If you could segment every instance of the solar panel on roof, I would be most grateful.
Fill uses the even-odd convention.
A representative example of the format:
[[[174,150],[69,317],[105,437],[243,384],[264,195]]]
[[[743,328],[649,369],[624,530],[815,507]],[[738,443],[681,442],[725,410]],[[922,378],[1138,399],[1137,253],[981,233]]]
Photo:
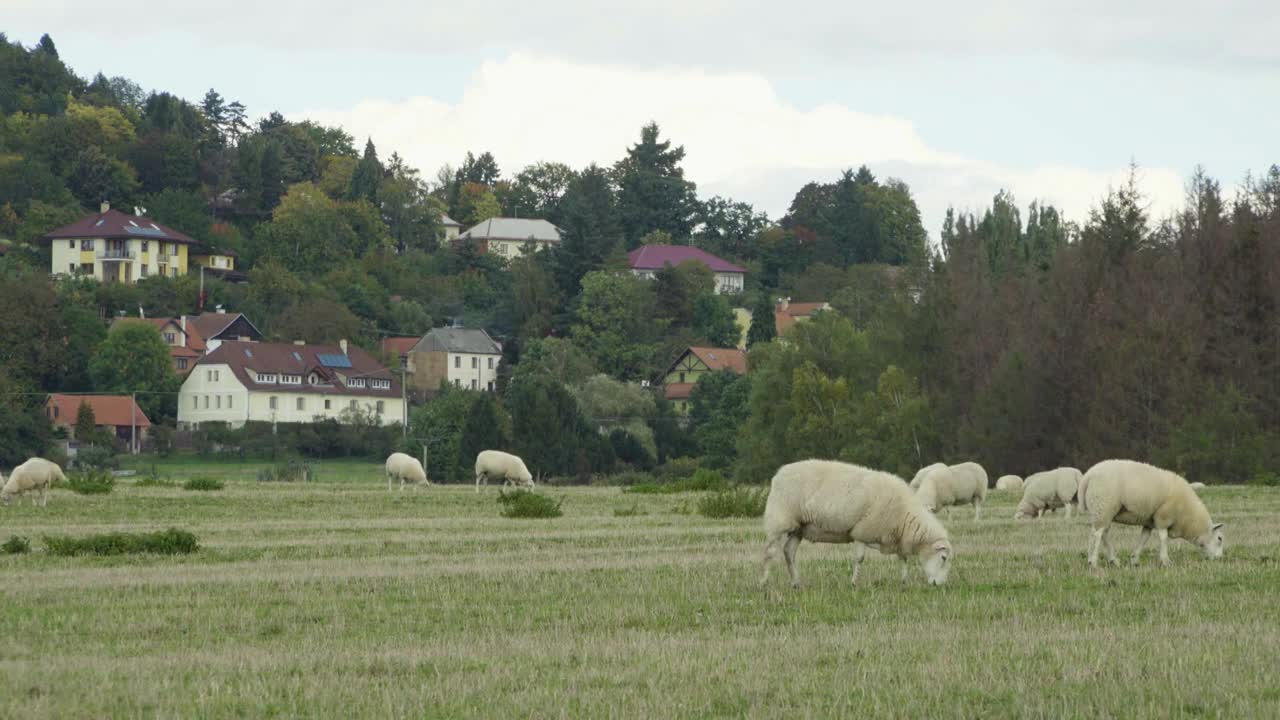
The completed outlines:
[[[156,228],[141,227],[132,225],[128,226],[123,227],[129,234],[136,235],[144,235],[156,237],[166,237],[164,232]]]
[[[301,356],[298,352],[294,351],[292,355],[295,359],[296,360],[300,362],[302,361],[302,357]]]
[[[323,366],[335,368],[352,368],[352,364],[350,360],[346,355],[338,354],[325,354],[321,353],[316,355]]]

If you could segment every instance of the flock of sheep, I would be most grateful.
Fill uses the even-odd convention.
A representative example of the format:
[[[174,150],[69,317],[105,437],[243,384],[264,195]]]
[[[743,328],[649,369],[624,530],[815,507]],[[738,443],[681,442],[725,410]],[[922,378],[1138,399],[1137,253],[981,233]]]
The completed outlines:
[[[978,463],[936,464],[921,469],[909,483],[895,475],[841,462],[808,460],[785,465],[773,476],[764,514],[765,542],[762,583],[767,583],[770,566],[780,548],[793,586],[800,586],[795,553],[801,541],[854,544],[851,582],[856,585],[861,563],[868,547],[899,557],[905,581],[909,559],[917,558],[930,585],[945,584],[954,552],[948,533],[934,513],[941,508],[972,504],[978,521],[988,488],[988,474]],[[1153,530],[1159,538],[1159,562],[1169,565],[1167,542],[1170,536],[1194,543],[1211,560],[1223,555],[1223,523],[1214,523],[1196,490],[1202,483],[1191,484],[1175,473],[1131,460],[1106,460],[1084,472],[1066,467],[1030,475],[1025,482],[1014,475],[999,477],[995,489],[1024,492],[1013,518],[1035,518],[1064,507],[1069,519],[1072,503],[1091,516],[1092,533],[1088,556],[1089,566],[1096,567],[1100,548],[1104,548],[1112,564],[1119,564],[1107,534],[1112,523],[1140,526],[1143,535],[1130,560],[1136,564]]]
[[[495,480],[502,479],[505,485],[513,485],[532,488],[534,485],[533,478],[522,459],[516,455],[494,450],[485,450],[477,454],[475,465],[475,487],[478,494],[481,484],[485,484],[491,479]],[[404,453],[397,452],[390,455],[385,464],[385,470],[388,482],[388,490],[392,489],[395,481],[399,480],[401,491],[408,484],[430,485],[422,465],[417,459]]]

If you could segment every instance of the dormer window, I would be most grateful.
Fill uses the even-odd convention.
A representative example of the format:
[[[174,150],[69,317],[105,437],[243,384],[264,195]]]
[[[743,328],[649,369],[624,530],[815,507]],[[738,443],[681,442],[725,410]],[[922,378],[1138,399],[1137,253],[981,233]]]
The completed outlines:
[[[263,373],[259,372],[257,375],[257,382],[265,384],[268,383],[276,383],[276,374]]]
[[[281,374],[281,384],[292,384],[299,385],[302,383],[302,379],[300,375]]]
[[[366,382],[364,378],[350,378],[347,382],[348,387],[357,388],[362,388],[366,386]]]

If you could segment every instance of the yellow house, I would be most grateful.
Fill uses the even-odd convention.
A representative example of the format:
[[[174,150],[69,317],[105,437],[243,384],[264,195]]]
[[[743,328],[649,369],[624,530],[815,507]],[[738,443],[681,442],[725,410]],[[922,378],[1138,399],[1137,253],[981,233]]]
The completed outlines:
[[[671,402],[677,414],[686,415],[689,411],[689,399],[692,388],[700,377],[706,374],[722,370],[728,370],[744,375],[747,370],[746,355],[744,351],[736,348],[689,347],[670,366],[664,376],[663,382],[664,396]]]
[[[140,279],[155,276],[176,277],[187,274],[190,248],[196,240],[141,215],[130,215],[110,208],[109,203],[103,203],[99,213],[89,215],[76,222],[53,231],[43,237],[51,243],[51,273],[89,276],[103,282],[133,283]]]
[[[201,245],[192,249],[191,262],[193,268],[200,267],[220,271],[235,271],[236,254],[231,251]]]

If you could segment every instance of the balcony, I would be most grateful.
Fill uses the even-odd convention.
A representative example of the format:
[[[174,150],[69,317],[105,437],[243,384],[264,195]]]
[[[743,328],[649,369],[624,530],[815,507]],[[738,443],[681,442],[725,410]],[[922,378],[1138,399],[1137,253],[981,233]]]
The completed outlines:
[[[127,249],[111,248],[104,248],[97,252],[98,259],[105,261],[133,261],[136,257],[136,253]]]

